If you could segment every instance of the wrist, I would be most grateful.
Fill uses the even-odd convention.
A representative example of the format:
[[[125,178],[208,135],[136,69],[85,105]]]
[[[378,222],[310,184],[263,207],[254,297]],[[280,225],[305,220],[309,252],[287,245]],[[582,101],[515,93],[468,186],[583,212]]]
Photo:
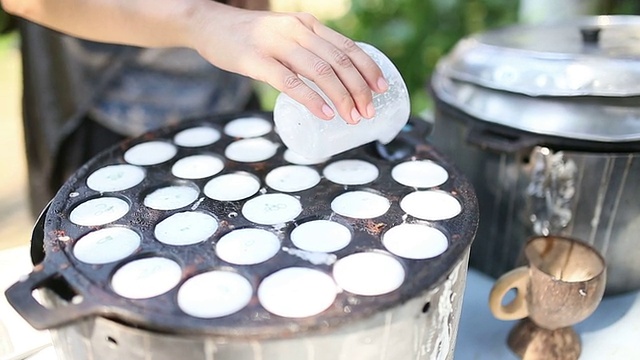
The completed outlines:
[[[210,37],[216,33],[210,30],[222,27],[221,20],[229,16],[234,9],[227,5],[217,2],[209,0],[190,0],[183,2],[185,5],[180,15],[181,23],[181,37],[180,41],[183,46],[199,51],[204,42],[214,43],[216,39]]]

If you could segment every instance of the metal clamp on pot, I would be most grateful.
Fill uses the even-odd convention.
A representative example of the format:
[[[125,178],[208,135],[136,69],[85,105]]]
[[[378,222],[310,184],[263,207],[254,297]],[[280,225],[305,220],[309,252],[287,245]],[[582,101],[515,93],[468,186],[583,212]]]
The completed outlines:
[[[618,293],[640,288],[640,249],[635,235],[640,231],[640,204],[638,200],[640,168],[637,158],[640,152],[640,16],[603,16],[577,19],[572,22],[511,26],[462,39],[449,54],[440,61],[430,83],[437,105],[436,123],[430,141],[454,161],[470,179],[476,189],[480,207],[480,226],[476,242],[471,254],[471,266],[496,277],[516,266],[525,240],[534,235],[561,235],[582,239],[596,248],[605,256],[608,266],[607,294]]]

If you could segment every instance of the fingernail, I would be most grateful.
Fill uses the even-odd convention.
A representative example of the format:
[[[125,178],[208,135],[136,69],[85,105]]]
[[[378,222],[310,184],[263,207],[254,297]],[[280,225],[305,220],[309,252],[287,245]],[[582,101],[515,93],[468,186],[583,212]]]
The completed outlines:
[[[326,104],[325,103],[322,107],[322,111],[327,117],[332,118],[333,118],[335,114],[333,110]]]
[[[366,108],[367,116],[368,119],[372,119],[375,115],[375,109],[373,103],[369,103]]]
[[[387,91],[389,86],[386,80],[382,77],[381,76],[378,80],[377,85],[381,92],[383,92]]]
[[[351,114],[352,122],[356,124],[359,123],[362,117],[359,112],[358,112],[356,108],[353,108],[351,112]]]

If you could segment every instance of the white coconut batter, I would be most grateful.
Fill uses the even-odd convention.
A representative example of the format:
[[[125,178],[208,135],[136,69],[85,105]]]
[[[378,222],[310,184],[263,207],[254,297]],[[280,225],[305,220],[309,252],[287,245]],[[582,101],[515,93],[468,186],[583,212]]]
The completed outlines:
[[[126,298],[135,299],[144,299],[158,296],[165,293],[175,287],[180,281],[182,274],[180,266],[175,262],[169,259],[161,257],[152,257],[137,260],[127,263],[116,271],[112,278],[111,283],[113,290],[119,295]]]
[[[223,130],[225,134],[232,137],[247,138],[259,137],[268,134],[272,129],[272,124],[264,118],[256,117],[246,117],[233,120],[227,123]]]
[[[462,210],[460,202],[450,194],[442,191],[416,191],[407,195],[401,200],[400,205],[403,210],[410,215],[423,220],[442,220],[452,218],[458,215]]]
[[[171,210],[184,207],[194,202],[198,197],[199,193],[198,189],[191,186],[175,185],[176,186],[171,186],[160,188],[147,195],[144,199],[144,205],[150,208],[158,210]]]
[[[382,240],[383,244],[387,250],[396,255],[404,258],[415,259],[426,259],[435,257],[445,252],[448,247],[448,241],[446,236],[439,230],[430,226],[421,224],[401,224],[390,229],[383,235]]]
[[[366,161],[354,159],[335,161],[325,167],[323,173],[327,179],[335,183],[343,185],[360,185],[369,183],[375,180],[379,174],[378,168],[374,165]]]
[[[330,276],[318,270],[300,267],[290,267],[278,271],[266,277],[260,284],[257,292],[260,303],[266,310],[276,315],[291,318],[303,318],[316,315],[327,309],[334,303],[337,292],[336,285]]]
[[[97,226],[109,223],[119,219],[125,215],[130,209],[129,204],[124,200],[114,197],[100,197],[83,202],[72,210],[70,214],[69,219],[72,223],[83,226]]]
[[[84,263],[93,264],[105,264],[121,260],[132,254],[139,247],[141,240],[140,234],[130,229],[122,227],[110,227],[91,232],[80,238],[73,248],[73,253],[76,258]]]
[[[295,246],[303,250],[314,252],[333,252],[344,248],[350,243],[352,236],[351,231],[345,226],[337,222],[326,220],[314,220],[303,223],[298,226],[291,232],[290,237]]]
[[[363,252],[350,255],[340,259],[334,264],[333,272],[333,276],[338,286],[347,291],[356,294],[366,296],[373,296],[385,294],[394,291],[402,285],[405,277],[405,272],[401,263],[397,260],[389,255],[377,252]]]
[[[391,175],[394,180],[403,185],[418,188],[425,188],[434,187],[445,183],[448,179],[448,172],[441,166],[430,160],[418,160],[416,161],[409,161],[396,165],[392,170]]]
[[[124,160],[129,163],[134,165],[147,166],[163,163],[171,159],[177,154],[177,148],[173,145],[163,141],[149,141],[151,142],[142,143],[134,146],[124,153]]]
[[[206,240],[214,234],[218,228],[218,223],[215,218],[210,215],[201,212],[189,211],[174,214],[163,220],[157,224],[154,230],[154,235],[157,240],[166,244],[179,246],[190,245],[202,242]]]
[[[109,192],[126,190],[135,186],[142,182],[145,177],[145,171],[141,168],[136,166],[124,164],[106,166],[95,171],[87,179],[87,186],[93,190],[101,192]]]
[[[309,189],[317,185],[321,179],[317,171],[307,166],[292,165],[278,167],[272,170],[265,176],[265,181],[268,186],[278,191],[287,192],[296,192]]]
[[[253,175],[246,173],[232,173],[219,176],[210,180],[204,187],[204,194],[209,198],[220,201],[235,201],[245,199],[257,193],[260,188],[260,181]]]
[[[269,194],[261,195],[247,201],[242,208],[242,215],[248,220],[258,224],[269,225],[283,224],[296,218],[301,213],[302,208],[299,200],[291,195],[275,193]]]
[[[174,176],[185,179],[200,179],[216,175],[224,169],[224,162],[219,157],[212,155],[192,155],[194,156],[189,156],[176,161],[171,170]]]
[[[386,213],[390,207],[390,203],[388,199],[380,195],[365,191],[351,191],[337,196],[331,203],[332,210],[341,215],[353,218],[366,219],[378,217]]]
[[[244,308],[250,301],[253,294],[253,290],[249,281],[244,277],[234,272],[226,271],[213,271],[197,275],[187,280],[180,288],[178,292],[177,299],[178,305],[182,311],[192,316],[202,318],[216,318],[230,315]]]
[[[184,147],[198,147],[210,145],[218,141],[221,137],[220,132],[214,128],[205,126],[197,127],[184,130],[176,134],[174,138],[174,144]]]
[[[280,241],[276,235],[266,230],[251,228],[245,228],[232,231],[220,238],[216,245],[216,254],[223,260],[236,265],[249,265],[261,263],[273,257],[280,250]]]
[[[225,156],[230,159],[239,162],[248,163],[264,161],[272,157],[276,154],[279,145],[263,138],[250,138],[236,141],[228,145],[225,151]]]

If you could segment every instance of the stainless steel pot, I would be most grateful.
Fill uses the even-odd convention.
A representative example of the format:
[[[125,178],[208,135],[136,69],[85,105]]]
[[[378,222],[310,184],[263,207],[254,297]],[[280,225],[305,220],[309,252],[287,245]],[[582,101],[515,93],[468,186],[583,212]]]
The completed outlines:
[[[617,17],[593,17],[562,23],[509,27],[463,39],[439,64],[430,85],[437,102],[436,125],[429,139],[467,174],[476,189],[480,207],[480,224],[477,238],[471,253],[470,265],[496,277],[518,264],[523,242],[534,234],[555,234],[576,237],[593,245],[605,256],[608,266],[607,295],[640,288],[640,248],[636,237],[640,230],[640,182],[640,97],[640,17],[621,16]]]

